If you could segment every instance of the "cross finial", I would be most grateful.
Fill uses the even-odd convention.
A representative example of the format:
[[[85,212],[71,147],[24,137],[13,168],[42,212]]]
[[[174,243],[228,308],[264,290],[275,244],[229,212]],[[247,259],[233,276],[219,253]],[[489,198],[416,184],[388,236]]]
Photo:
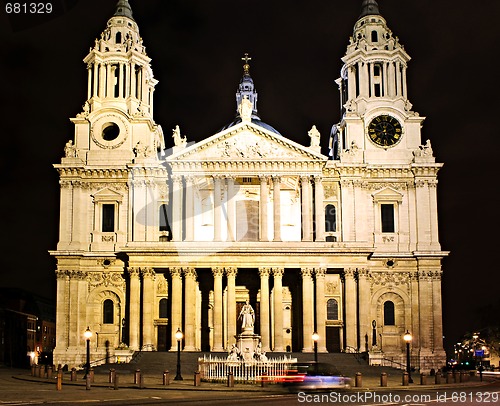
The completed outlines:
[[[245,53],[243,58],[240,58],[246,63],[243,65],[244,73],[245,75],[249,75],[249,72],[250,66],[247,62],[251,60],[251,57],[248,56],[248,53]]]

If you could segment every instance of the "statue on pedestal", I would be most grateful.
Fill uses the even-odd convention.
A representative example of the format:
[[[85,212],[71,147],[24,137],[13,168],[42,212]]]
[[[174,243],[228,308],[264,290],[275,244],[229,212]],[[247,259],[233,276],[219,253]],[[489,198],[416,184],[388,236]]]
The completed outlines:
[[[242,330],[245,331],[250,331],[253,333],[255,318],[255,314],[253,309],[248,300],[247,300],[245,304],[242,308],[239,315],[239,320],[241,317],[242,321]]]

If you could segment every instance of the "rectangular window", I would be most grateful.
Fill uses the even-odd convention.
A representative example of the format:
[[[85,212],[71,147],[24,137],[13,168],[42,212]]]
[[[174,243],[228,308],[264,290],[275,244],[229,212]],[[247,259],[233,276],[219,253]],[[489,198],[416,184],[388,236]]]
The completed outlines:
[[[382,204],[381,207],[381,216],[382,232],[387,233],[391,233],[395,232],[394,211],[394,205],[392,204]]]
[[[163,203],[160,207],[159,220],[159,231],[168,231],[168,222],[167,209],[167,205]]]
[[[103,204],[102,209],[102,232],[114,232],[115,230],[115,205],[113,204]]]

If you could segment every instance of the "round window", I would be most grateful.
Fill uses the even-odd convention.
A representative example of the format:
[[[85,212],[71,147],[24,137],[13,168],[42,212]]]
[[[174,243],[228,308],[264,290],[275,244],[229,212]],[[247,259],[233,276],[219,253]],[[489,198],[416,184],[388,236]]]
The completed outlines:
[[[106,123],[103,127],[102,134],[102,138],[106,141],[112,141],[116,139],[119,135],[120,133],[120,129],[118,125],[114,123]]]

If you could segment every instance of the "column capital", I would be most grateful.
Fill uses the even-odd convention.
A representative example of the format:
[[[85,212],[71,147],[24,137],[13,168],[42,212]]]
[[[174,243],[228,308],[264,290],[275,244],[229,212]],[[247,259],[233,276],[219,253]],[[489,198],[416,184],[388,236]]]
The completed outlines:
[[[128,273],[130,278],[139,278],[140,274],[140,268],[136,267],[129,267],[127,270]]]
[[[327,268],[323,267],[316,267],[318,268],[314,268],[314,271],[317,279],[319,277],[324,278],[326,274]]]
[[[301,268],[301,275],[303,278],[307,277],[311,277],[314,269],[313,268],[303,267],[305,268]]]
[[[345,278],[353,279],[355,277],[356,269],[354,268],[345,268],[343,272],[344,279]]]
[[[314,181],[317,183],[321,183],[323,180],[323,175],[314,175]]]
[[[85,280],[87,276],[87,272],[82,271],[70,270],[72,271],[68,271],[69,278],[73,280],[77,280],[81,281]]]
[[[238,268],[236,267],[224,267],[224,269],[226,273],[227,277],[236,277],[238,270]]]
[[[169,270],[172,278],[181,278],[182,272],[182,268],[180,267],[170,267]]]
[[[172,177],[171,177],[174,184],[177,183],[182,183],[183,176],[181,175],[172,175]]]
[[[300,180],[301,183],[310,184],[310,176],[308,175],[301,175],[299,176]]]
[[[182,269],[185,277],[187,278],[196,279],[197,275],[196,269],[193,267],[183,267]]]
[[[370,274],[370,272],[368,269],[364,268],[358,268],[357,270],[357,274],[359,279],[368,279]]]
[[[269,277],[269,276],[271,273],[271,268],[269,267],[259,267],[259,269],[258,271],[261,278],[265,277]]]
[[[284,268],[282,267],[275,267],[277,268],[272,268],[272,272],[274,277],[282,277],[284,274]]]
[[[144,268],[141,268],[140,271],[143,278],[149,278],[154,279],[154,278],[156,274],[153,268],[149,268],[148,267]]]
[[[281,176],[276,175],[272,175],[272,178],[273,184],[279,184],[281,181]]]
[[[56,275],[56,279],[65,279],[69,277],[68,271],[66,270],[57,270],[55,271]]]
[[[261,182],[268,182],[271,177],[271,175],[267,174],[262,174],[258,176],[258,177]]]
[[[214,277],[222,277],[224,274],[224,268],[222,267],[212,267],[212,272]]]

